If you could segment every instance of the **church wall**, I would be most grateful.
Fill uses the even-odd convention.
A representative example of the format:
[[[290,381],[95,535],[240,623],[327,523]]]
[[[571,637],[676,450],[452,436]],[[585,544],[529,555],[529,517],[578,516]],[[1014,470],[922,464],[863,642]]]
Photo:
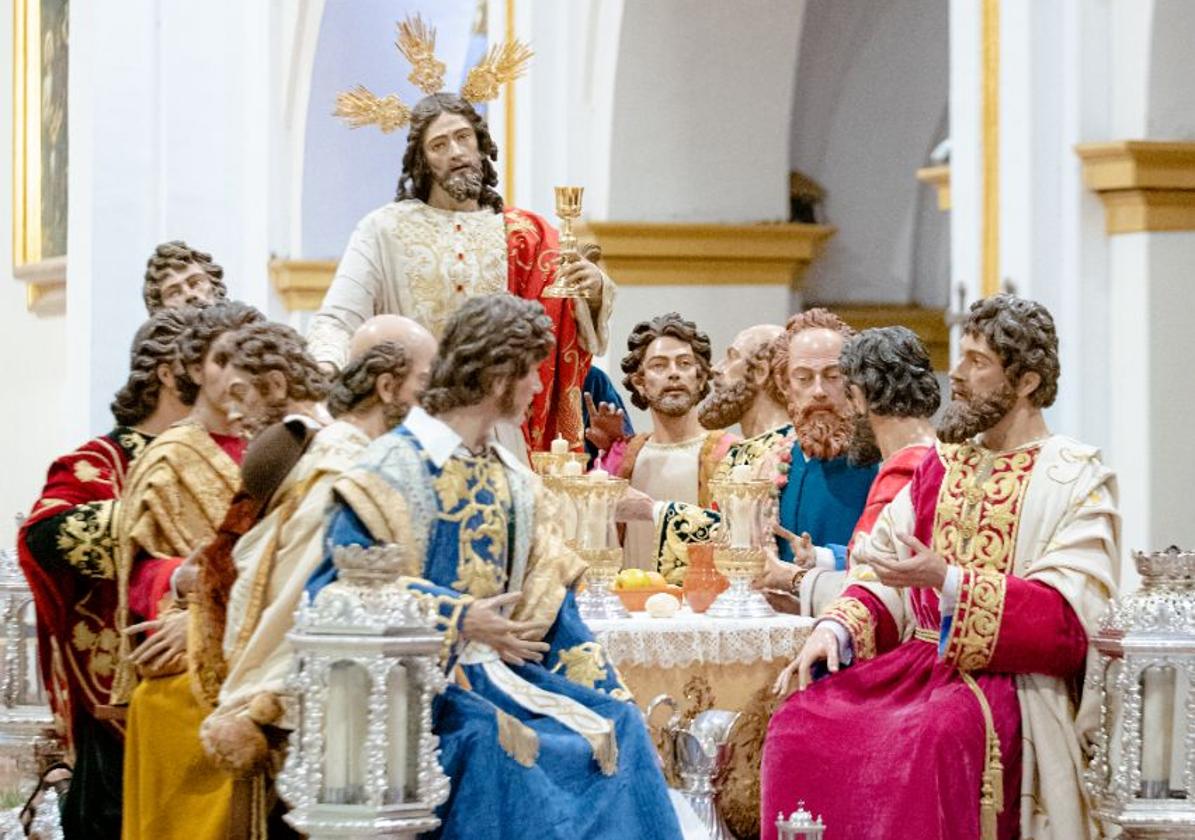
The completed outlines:
[[[624,4],[612,130],[609,219],[621,220],[729,222],[777,221],[787,219],[788,120],[804,3],[799,0],[759,0],[750,4],[694,3],[684,0],[657,0]]]
[[[283,253],[293,258],[339,259],[359,218],[393,199],[407,140],[405,128],[386,135],[373,126],[352,130],[332,115],[337,94],[362,84],[380,97],[394,92],[409,108],[425,95],[407,79],[411,66],[395,48],[396,22],[417,13],[436,30],[436,54],[446,64],[445,89],[458,91],[469,66],[467,60],[477,0],[449,0],[433,4],[390,0],[326,0],[318,26],[305,113],[301,119],[304,135],[301,166],[302,191],[298,241],[291,241]]]
[[[4,455],[0,465],[0,547],[11,548],[15,539],[14,514],[28,511],[43,484],[49,461],[76,441],[71,440],[63,415],[69,403],[62,378],[66,367],[66,319],[60,308],[47,314],[36,314],[27,310],[25,284],[14,279],[12,272],[12,236],[0,235],[0,330],[6,359],[0,367],[0,393],[4,393],[3,423]],[[9,232],[12,228],[12,166],[0,166],[0,231]],[[12,61],[0,62],[0,113],[12,114]],[[11,0],[0,0],[0,43],[11,44],[13,15]],[[12,131],[0,132],[0,159],[11,161]]]
[[[948,27],[946,0],[908,0],[878,5],[868,0],[838,0],[832,3],[811,3],[806,10],[792,106],[790,166],[817,181],[828,193],[823,209],[825,220],[839,229],[809,273],[804,290],[809,301],[914,303],[941,308],[947,304],[949,217],[936,211],[932,188],[915,180],[916,169],[928,165],[930,152],[947,135]]]

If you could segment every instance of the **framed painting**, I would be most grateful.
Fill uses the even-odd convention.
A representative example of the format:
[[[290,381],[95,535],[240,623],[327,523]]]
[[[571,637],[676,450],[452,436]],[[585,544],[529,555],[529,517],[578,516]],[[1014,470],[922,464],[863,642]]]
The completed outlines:
[[[13,190],[13,275],[29,284],[31,305],[46,292],[65,284],[66,275],[68,184],[68,88],[69,0],[14,0]]]

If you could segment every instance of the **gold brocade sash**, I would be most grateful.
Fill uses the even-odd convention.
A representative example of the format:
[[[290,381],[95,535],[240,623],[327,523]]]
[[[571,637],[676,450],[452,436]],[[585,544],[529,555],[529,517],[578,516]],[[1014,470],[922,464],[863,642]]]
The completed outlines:
[[[1002,756],[990,705],[982,689],[971,674],[960,670],[958,674],[977,699],[985,722],[986,745],[985,764],[981,791],[980,812],[982,840],[997,840],[997,816],[1004,808]],[[940,632],[928,628],[918,627],[914,630],[913,639],[936,645],[940,644]]]

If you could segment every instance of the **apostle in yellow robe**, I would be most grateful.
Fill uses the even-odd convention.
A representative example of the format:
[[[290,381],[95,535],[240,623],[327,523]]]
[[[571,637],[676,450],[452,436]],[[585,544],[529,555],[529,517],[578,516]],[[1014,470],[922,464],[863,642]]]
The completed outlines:
[[[239,484],[239,466],[246,442],[234,434],[223,405],[223,375],[228,353],[227,338],[239,326],[262,320],[260,312],[244,304],[228,303],[203,309],[179,341],[179,396],[193,407],[188,417],[159,436],[145,451],[128,478],[117,525],[118,628],[123,631],[121,659],[113,688],[113,704],[128,704],[122,837],[126,840],[182,838],[224,840],[227,823],[226,794],[232,780],[204,755],[197,733],[205,712],[193,695],[184,657],[188,615],[174,596],[185,559],[214,535]],[[149,640],[132,650],[135,633],[155,630]]]

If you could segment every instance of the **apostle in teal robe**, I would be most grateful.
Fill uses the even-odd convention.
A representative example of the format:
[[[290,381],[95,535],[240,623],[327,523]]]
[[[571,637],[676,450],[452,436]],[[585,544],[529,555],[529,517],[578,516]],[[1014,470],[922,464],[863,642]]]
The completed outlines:
[[[551,502],[537,478],[491,438],[496,422],[518,422],[539,388],[538,365],[552,345],[551,323],[537,303],[501,295],[472,298],[449,320],[421,409],[413,410],[403,425],[371,443],[360,463],[335,484],[337,498],[325,539],[329,556],[307,584],[312,595],[336,577],[329,555],[335,546],[395,543],[408,548],[412,575],[402,580],[433,606],[446,639],[441,659],[452,681],[435,706],[434,729],[440,740],[442,766],[451,780],[451,796],[437,812],[443,823],[433,837],[544,838],[554,840],[653,838],[680,838],[681,833],[647,729],[616,671],[579,617],[573,591],[585,565],[561,540]]]

